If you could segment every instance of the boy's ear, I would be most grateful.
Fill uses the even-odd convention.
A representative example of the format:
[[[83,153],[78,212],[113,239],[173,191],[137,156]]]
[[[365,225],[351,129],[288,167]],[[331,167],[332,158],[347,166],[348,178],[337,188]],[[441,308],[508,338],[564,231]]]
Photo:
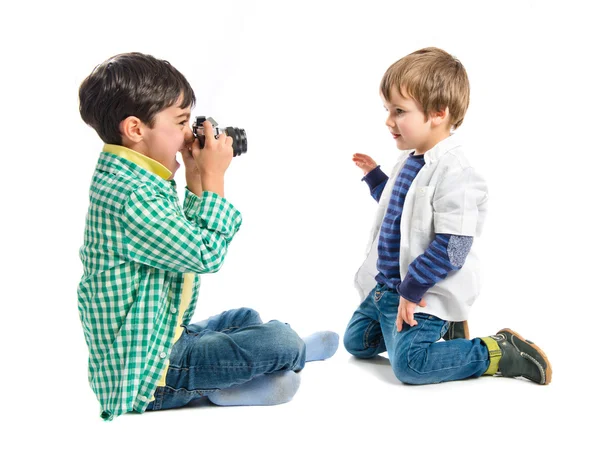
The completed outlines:
[[[131,143],[135,144],[140,142],[143,138],[144,125],[142,121],[138,118],[134,116],[129,116],[120,122],[120,130],[123,140],[124,145]]]
[[[431,121],[434,126],[438,126],[448,122],[450,119],[449,109],[447,106],[446,108],[435,111],[432,112],[430,116]]]

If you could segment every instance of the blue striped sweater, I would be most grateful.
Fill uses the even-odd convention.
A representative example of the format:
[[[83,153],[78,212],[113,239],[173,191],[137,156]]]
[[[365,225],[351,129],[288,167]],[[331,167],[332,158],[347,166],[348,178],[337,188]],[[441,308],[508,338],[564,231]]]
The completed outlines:
[[[460,236],[445,234],[437,234],[425,252],[413,261],[409,266],[408,273],[405,279],[401,281],[399,264],[400,244],[400,221],[407,192],[414,179],[424,164],[424,155],[411,155],[407,159],[398,176],[393,188],[389,204],[383,219],[378,245],[378,256],[376,281],[394,290],[404,298],[413,302],[418,303],[427,291],[438,282],[447,277],[450,272],[460,269],[464,263],[472,244],[473,238],[469,236]],[[363,178],[369,187],[373,198],[378,202],[389,177],[378,166]]]

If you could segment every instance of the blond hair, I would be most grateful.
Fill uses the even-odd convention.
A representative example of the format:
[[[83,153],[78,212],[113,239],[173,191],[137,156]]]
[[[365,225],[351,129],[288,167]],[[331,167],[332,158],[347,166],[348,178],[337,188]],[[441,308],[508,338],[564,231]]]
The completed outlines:
[[[470,91],[468,78],[465,68],[459,60],[443,50],[433,47],[418,50],[402,58],[390,66],[385,73],[380,84],[380,90],[385,99],[389,101],[391,97],[391,92],[394,87],[404,97],[410,97],[420,104],[427,120],[431,113],[448,108],[450,117],[450,127],[458,128],[462,123],[469,104]]]

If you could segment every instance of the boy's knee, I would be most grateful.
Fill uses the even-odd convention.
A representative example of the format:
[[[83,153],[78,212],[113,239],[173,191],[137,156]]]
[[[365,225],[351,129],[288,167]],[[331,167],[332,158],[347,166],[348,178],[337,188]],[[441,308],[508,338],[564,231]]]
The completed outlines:
[[[413,372],[405,361],[395,361],[392,363],[392,367],[394,374],[399,381],[406,384],[416,384],[416,378]]]
[[[377,353],[375,352],[376,348],[367,346],[365,347],[362,335],[358,335],[347,329],[344,335],[343,342],[345,348],[347,352],[356,357],[362,359],[366,359],[373,358]]]
[[[262,324],[262,321],[258,312],[251,308],[243,307],[238,309],[245,325],[258,324]]]
[[[402,382],[402,383],[414,385],[429,383],[423,375],[418,372],[415,368],[411,367],[406,354],[398,354],[391,363],[394,374],[398,380]]]
[[[289,325],[275,320],[273,320],[263,325],[265,329],[263,339],[263,341],[271,344],[275,348],[281,351],[288,352],[295,355],[304,348],[304,343],[298,335]]]
[[[360,356],[362,349],[360,344],[358,344],[363,342],[357,342],[352,334],[347,330],[344,335],[343,342],[345,348],[347,352],[355,356]]]
[[[241,308],[233,309],[223,313],[230,317],[231,323],[235,325],[234,327],[242,327],[259,324],[263,324],[259,314],[256,310],[249,308],[243,307]]]

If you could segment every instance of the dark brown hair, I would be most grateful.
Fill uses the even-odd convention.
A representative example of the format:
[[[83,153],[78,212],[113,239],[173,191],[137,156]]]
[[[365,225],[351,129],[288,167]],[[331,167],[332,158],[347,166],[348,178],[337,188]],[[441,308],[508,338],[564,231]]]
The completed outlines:
[[[195,95],[189,83],[184,76],[167,61],[157,59],[150,55],[135,52],[116,55],[95,67],[91,74],[81,83],[79,90],[79,111],[84,122],[94,128],[103,141],[110,144],[122,144],[122,138],[119,126],[122,120],[130,116],[138,117],[144,124],[152,127],[157,113],[181,100],[180,107],[185,108],[195,104]]]

